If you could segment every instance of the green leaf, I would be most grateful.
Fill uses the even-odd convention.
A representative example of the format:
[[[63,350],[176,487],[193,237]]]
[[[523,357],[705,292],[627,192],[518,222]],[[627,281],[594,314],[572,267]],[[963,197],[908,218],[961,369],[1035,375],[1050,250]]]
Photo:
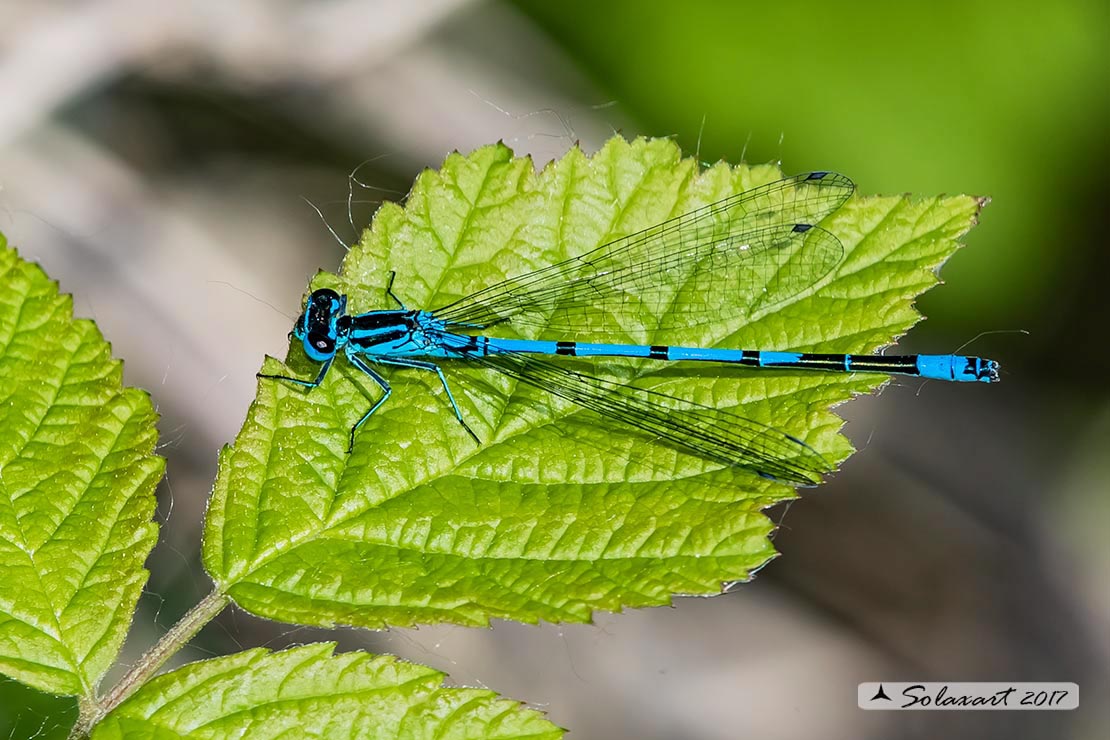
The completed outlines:
[[[96,685],[116,657],[147,574],[142,565],[156,539],[154,489],[163,472],[163,460],[153,455],[156,416],[146,393],[121,387],[121,368],[92,321],[72,319],[72,303],[37,266],[21,260],[0,235],[0,574],[0,672],[50,693],[92,696]]]
[[[321,643],[273,653],[259,648],[225,657],[193,663],[152,680],[112,712],[94,729],[92,740],[166,738],[242,738],[252,740],[293,737],[330,738],[468,738],[552,740],[564,734],[539,713],[498,697],[492,691],[442,687],[442,673],[388,656],[373,656],[360,652],[333,655],[334,643]]]
[[[224,449],[207,523],[203,562],[211,575],[244,609],[290,622],[377,627],[446,621],[478,626],[497,616],[524,621],[585,621],[593,611],[666,604],[674,594],[718,594],[722,582],[744,580],[774,555],[764,507],[795,495],[789,487],[693,457],[485,370],[443,363],[463,414],[485,443],[477,447],[453,417],[437,378],[429,372],[385,368],[395,395],[361,430],[352,454],[346,454],[348,429],[381,393],[364,375],[340,358],[321,387],[311,391],[264,379],[235,446]],[[501,144],[448,157],[441,170],[422,173],[403,207],[386,203],[343,265],[342,276],[318,275],[312,287],[331,286],[349,295],[349,313],[394,307],[384,292],[389,269],[397,271],[395,290],[409,307],[433,308],[501,280],[585,251],[697,207],[781,177],[778,168],[717,165],[703,172],[668,140],[614,140],[591,158],[576,149],[540,172]],[[867,352],[888,344],[919,319],[911,300],[937,282],[933,271],[958,247],[957,239],[973,225],[982,203],[976,198],[855,198],[823,224],[844,241],[845,259],[830,277],[789,303],[694,333],[684,342],[758,349]],[[736,412],[801,437],[831,460],[841,461],[851,452],[829,407],[882,384],[882,376],[663,367],[648,367],[646,382],[667,393]],[[269,360],[264,371],[312,378],[317,370],[294,345],[288,370]],[[614,362],[602,371],[631,372]]]

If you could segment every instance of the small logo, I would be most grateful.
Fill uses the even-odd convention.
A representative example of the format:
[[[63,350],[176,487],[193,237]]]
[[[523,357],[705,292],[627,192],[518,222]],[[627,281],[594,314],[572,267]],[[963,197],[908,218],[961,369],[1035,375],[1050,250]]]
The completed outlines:
[[[871,701],[882,700],[888,701],[892,701],[888,695],[886,694],[882,683],[879,683],[877,691],[873,697],[871,697]]]
[[[857,696],[860,709],[875,710],[1071,710],[1078,707],[1079,689],[1076,683],[1038,682],[1008,683],[995,682],[866,682],[858,685]]]

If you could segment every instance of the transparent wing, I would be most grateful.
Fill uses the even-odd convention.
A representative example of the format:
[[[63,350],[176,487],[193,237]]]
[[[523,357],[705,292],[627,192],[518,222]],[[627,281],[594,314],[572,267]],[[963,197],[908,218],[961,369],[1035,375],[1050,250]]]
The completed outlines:
[[[639,429],[648,434],[707,459],[747,469],[765,477],[797,485],[813,485],[821,482],[821,474],[833,469],[820,454],[800,440],[774,428],[729,412],[695,404],[653,391],[581,373],[534,356],[508,352],[484,356],[459,351],[470,362],[493,369],[609,418]]]
[[[827,275],[841,261],[843,250],[838,238],[815,225],[845,202],[855,187],[849,179],[836,173],[816,172],[794,176],[733,196],[615,241],[580,256],[495,285],[431,312],[449,325],[481,329],[498,324],[545,327],[569,338],[618,332],[628,325],[659,329],[680,329],[747,315],[800,294]]]

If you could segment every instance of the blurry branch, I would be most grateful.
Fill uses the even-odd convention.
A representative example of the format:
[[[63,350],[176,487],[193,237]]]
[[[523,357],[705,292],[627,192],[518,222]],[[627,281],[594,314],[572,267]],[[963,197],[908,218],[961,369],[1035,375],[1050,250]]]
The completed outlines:
[[[322,84],[357,67],[365,69],[385,61],[425,35],[446,17],[472,0],[433,0],[419,3],[391,0],[369,4],[356,0],[295,5],[246,0],[228,3],[217,0],[196,0],[190,3],[151,3],[144,0],[106,0],[98,3],[37,3],[22,22],[0,24],[0,48],[7,49],[0,61],[0,99],[19,102],[0,107],[0,146],[33,127],[63,103],[104,82],[138,68],[174,61],[197,61],[218,67],[225,75],[247,83],[289,79]]]
[[[23,25],[7,23],[0,25],[4,54],[0,63],[0,98],[8,102],[0,108],[0,147],[36,125],[62,103],[130,66],[178,42],[188,24],[176,4],[164,5],[131,0],[117,2],[41,5],[37,13]]]

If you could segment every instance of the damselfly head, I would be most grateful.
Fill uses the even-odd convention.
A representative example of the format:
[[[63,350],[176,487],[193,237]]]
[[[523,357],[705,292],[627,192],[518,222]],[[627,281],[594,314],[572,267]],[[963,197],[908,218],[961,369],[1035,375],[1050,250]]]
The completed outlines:
[[[346,305],[346,296],[342,296],[331,289],[319,289],[311,293],[306,303],[305,309],[294,330],[294,335],[301,340],[306,354],[315,361],[322,362],[333,357],[341,341],[339,334],[338,321],[344,314]]]

